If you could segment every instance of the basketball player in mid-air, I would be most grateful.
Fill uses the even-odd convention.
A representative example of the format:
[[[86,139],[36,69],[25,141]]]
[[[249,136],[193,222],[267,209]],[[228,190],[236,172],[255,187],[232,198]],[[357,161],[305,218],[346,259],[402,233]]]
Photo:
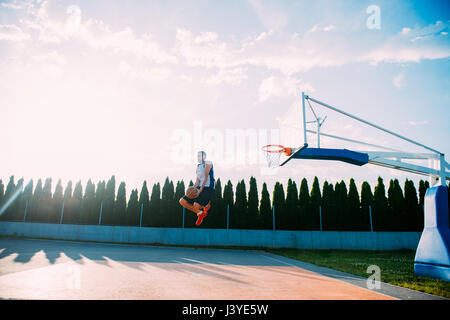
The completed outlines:
[[[206,161],[206,153],[203,151],[199,151],[197,155],[198,162],[197,167],[196,173],[197,177],[195,182],[194,187],[198,189],[198,194],[196,198],[191,199],[184,195],[179,201],[180,204],[187,209],[197,214],[197,219],[196,224],[197,226],[201,224],[203,220],[207,215],[207,213],[210,208],[210,200],[214,192],[215,184],[214,176],[213,165],[211,161]]]

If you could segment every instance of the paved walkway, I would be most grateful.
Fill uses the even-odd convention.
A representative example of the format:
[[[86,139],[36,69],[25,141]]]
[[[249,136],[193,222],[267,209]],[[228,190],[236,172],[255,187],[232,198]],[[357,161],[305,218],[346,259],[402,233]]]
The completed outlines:
[[[238,299],[256,299],[260,300],[343,299],[373,300],[386,299],[436,299],[437,297],[406,289],[388,285],[383,283],[381,289],[373,290],[366,289],[366,279],[320,267],[256,250],[235,250],[108,244],[30,239],[0,239],[0,298],[7,299],[165,299],[173,300]]]

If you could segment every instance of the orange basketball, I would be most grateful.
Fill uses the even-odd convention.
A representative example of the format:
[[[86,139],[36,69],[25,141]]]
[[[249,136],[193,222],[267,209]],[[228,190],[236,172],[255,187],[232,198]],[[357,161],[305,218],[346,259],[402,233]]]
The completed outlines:
[[[188,187],[186,191],[186,195],[189,199],[193,199],[197,197],[199,192],[198,193],[198,189],[192,186],[190,187]]]

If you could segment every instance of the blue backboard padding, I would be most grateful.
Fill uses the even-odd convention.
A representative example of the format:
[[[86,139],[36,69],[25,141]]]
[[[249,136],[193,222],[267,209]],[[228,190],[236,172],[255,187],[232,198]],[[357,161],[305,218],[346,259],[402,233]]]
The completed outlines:
[[[422,233],[416,253],[415,260],[415,271],[416,275],[430,276],[450,281],[450,235],[449,222],[448,199],[448,192],[446,186],[439,186],[427,189],[425,197],[424,215],[424,229]]]
[[[344,161],[343,162],[360,166],[367,164],[369,159],[368,154],[349,150],[345,149],[339,149],[317,148],[311,148],[307,147],[296,154],[291,158],[302,159],[330,160]]]

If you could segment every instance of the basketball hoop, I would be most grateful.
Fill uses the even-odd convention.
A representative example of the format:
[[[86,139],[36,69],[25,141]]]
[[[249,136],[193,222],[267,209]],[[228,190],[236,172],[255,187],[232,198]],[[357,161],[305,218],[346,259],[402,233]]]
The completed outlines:
[[[283,153],[287,156],[289,156],[292,152],[291,148],[285,148],[284,146],[280,145],[267,145],[263,147],[262,148],[262,149],[266,157],[268,163],[268,167],[271,168],[279,166],[281,154],[283,154]]]

